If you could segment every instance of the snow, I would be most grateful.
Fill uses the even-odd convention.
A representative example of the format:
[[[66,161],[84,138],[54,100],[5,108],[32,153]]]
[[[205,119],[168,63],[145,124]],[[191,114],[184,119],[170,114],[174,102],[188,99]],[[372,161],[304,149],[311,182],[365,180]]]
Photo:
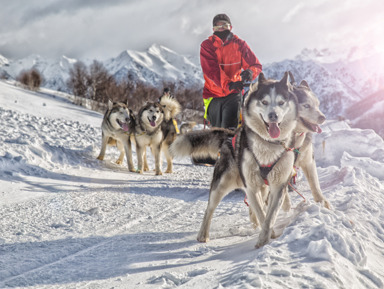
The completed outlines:
[[[259,232],[253,228],[248,219],[248,211],[242,192],[234,191],[220,203],[213,217],[210,243],[197,243],[196,238],[206,207],[213,168],[192,165],[189,158],[175,159],[174,173],[157,176],[151,171],[143,174],[129,173],[126,167],[113,163],[118,157],[118,150],[108,149],[104,162],[96,159],[100,149],[102,114],[73,105],[66,95],[46,90],[42,92],[29,92],[5,82],[0,82],[0,288],[251,288],[384,288],[384,216],[383,212],[384,170],[384,144],[382,139],[371,130],[352,129],[344,122],[328,121],[323,127],[323,133],[313,138],[320,182],[324,194],[333,207],[329,211],[313,201],[308,185],[300,170],[297,188],[305,197],[305,201],[295,193],[291,193],[293,207],[289,213],[280,212],[274,230],[281,236],[259,249],[254,248]],[[150,167],[153,167],[153,157],[149,156]]]

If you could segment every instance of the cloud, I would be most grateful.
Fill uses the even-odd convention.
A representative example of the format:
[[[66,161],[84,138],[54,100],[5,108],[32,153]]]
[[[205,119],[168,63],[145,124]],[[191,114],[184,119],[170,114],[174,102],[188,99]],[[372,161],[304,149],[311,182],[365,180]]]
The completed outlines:
[[[323,48],[341,43],[365,41],[364,36],[372,35],[373,28],[379,36],[384,7],[383,1],[367,0],[363,2],[355,0],[338,1],[322,0],[313,2],[294,0],[289,1],[281,0],[245,0],[238,2],[230,0],[212,1],[198,0],[194,1],[180,0],[122,0],[104,1],[86,0],[82,1],[74,0],[61,1],[29,0],[10,1],[0,0],[0,18],[3,22],[0,26],[0,54],[10,58],[18,58],[25,57],[33,53],[53,57],[65,56],[76,58],[89,58],[104,59],[116,56],[125,49],[145,51],[151,44],[156,43],[166,46],[178,53],[198,56],[200,43],[212,33],[212,18],[219,13],[228,13],[233,24],[233,32],[246,41],[263,63],[293,57],[305,48]]]

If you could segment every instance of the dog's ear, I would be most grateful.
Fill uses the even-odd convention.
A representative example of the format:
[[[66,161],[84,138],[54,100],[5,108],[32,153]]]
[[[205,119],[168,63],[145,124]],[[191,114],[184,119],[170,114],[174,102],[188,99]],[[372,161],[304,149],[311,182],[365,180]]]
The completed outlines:
[[[286,87],[289,87],[290,86],[289,79],[289,74],[287,70],[284,74],[283,78],[280,81],[280,83]]]
[[[109,99],[108,100],[108,109],[111,110],[113,106],[113,102]]]
[[[289,76],[291,85],[296,86],[296,82],[294,77],[291,71],[288,71]]]
[[[248,94],[249,94],[257,90],[258,88],[258,82],[254,82],[256,83],[251,83]]]
[[[309,89],[310,89],[309,84],[306,82],[308,81],[302,80],[300,84],[300,86],[303,86]]]
[[[265,77],[263,73],[264,72],[261,72],[258,77],[258,81],[260,84],[266,82],[267,79]]]

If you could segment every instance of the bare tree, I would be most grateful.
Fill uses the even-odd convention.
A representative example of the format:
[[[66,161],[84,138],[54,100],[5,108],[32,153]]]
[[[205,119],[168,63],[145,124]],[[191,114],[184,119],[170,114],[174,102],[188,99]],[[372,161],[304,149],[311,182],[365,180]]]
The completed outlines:
[[[101,62],[94,60],[92,64],[90,65],[89,70],[89,74],[88,83],[90,90],[90,98],[94,101],[102,103],[106,103],[107,99],[107,91],[109,86],[115,86],[115,82],[109,72]]]
[[[88,94],[88,80],[89,78],[86,65],[83,62],[79,61],[72,66],[74,67],[70,69],[69,73],[69,77],[67,81],[68,88],[72,91],[73,95],[77,98],[75,102],[80,105],[82,104],[82,98],[87,98]]]
[[[29,70],[24,70],[20,72],[17,78],[18,81],[26,88],[32,90],[38,90],[40,87],[42,83],[43,79],[40,73],[37,69],[33,68]]]

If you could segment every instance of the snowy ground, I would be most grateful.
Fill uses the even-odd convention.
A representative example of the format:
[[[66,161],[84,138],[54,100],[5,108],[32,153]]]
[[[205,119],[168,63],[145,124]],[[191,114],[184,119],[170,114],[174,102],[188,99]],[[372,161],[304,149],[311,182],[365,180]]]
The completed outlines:
[[[291,194],[293,209],[288,213],[280,212],[275,231],[283,235],[260,249],[254,249],[259,230],[254,230],[248,220],[248,207],[243,203],[244,194],[235,191],[225,198],[216,211],[212,222],[210,243],[197,243],[196,236],[207,204],[209,185],[213,168],[193,166],[188,158],[175,160],[174,173],[156,177],[153,171],[143,174],[129,173],[125,167],[114,164],[119,154],[116,150],[108,149],[105,162],[96,160],[100,148],[102,115],[73,105],[63,96],[29,92],[0,81],[0,288],[16,287],[33,288],[218,288],[384,288],[384,141],[371,130],[350,129],[345,123],[329,121],[315,140],[315,153],[321,186],[325,195],[332,204],[332,210],[325,209],[313,202],[307,182],[303,177],[299,178],[298,189],[306,198],[306,202],[296,193]],[[149,163],[153,166],[152,156]]]

